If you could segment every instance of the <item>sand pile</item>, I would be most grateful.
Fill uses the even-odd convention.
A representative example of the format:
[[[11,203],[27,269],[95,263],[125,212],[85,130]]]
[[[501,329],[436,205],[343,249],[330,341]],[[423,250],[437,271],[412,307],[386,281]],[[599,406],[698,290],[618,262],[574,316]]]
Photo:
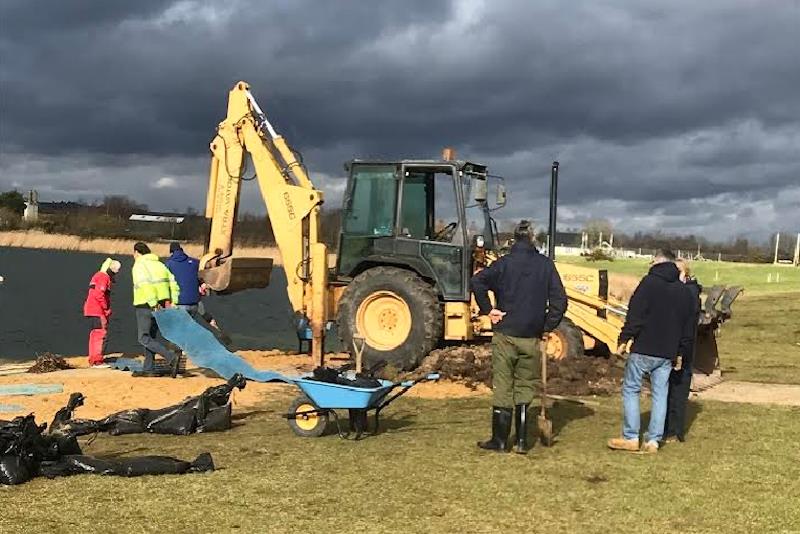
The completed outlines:
[[[548,362],[548,391],[553,394],[573,396],[604,395],[615,394],[619,392],[624,373],[624,363],[617,359],[587,356],[580,358]],[[420,367],[409,376],[416,377],[433,372],[439,372],[444,379],[461,382],[470,389],[481,387],[491,387],[491,344],[456,346],[434,350],[422,362]]]

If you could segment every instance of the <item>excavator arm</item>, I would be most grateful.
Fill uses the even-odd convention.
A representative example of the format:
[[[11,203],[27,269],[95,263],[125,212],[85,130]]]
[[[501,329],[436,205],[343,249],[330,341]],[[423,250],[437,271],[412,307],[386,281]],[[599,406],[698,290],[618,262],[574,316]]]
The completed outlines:
[[[206,216],[211,222],[206,251],[201,261],[200,275],[213,291],[228,293],[252,287],[266,287],[273,260],[257,258],[243,258],[234,256],[234,230],[243,180],[247,154],[252,161],[257,181],[267,210],[286,274],[288,298],[295,312],[309,321],[313,333],[312,354],[321,362],[324,328],[327,316],[327,248],[319,239],[319,220],[323,194],[313,186],[303,165],[282,136],[278,135],[253,97],[246,82],[240,81],[230,90],[226,118],[219,124],[217,134],[210,144],[212,154],[206,210]]]

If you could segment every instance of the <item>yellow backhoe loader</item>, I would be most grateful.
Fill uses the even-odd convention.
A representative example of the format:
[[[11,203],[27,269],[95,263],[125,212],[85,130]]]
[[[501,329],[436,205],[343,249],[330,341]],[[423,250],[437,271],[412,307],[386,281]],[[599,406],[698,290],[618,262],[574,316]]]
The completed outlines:
[[[498,256],[497,229],[490,213],[506,204],[506,194],[502,177],[490,175],[486,166],[456,159],[448,149],[440,160],[352,161],[345,165],[348,175],[335,265],[328,265],[328,250],[320,238],[320,212],[324,194],[315,188],[299,156],[274,129],[253,97],[247,82],[239,82],[230,90],[226,117],[220,124],[210,146],[212,154],[206,210],[211,226],[205,254],[201,260],[201,277],[215,292],[226,293],[268,285],[272,260],[236,257],[233,237],[240,191],[249,155],[265,203],[286,274],[288,298],[299,319],[310,325],[312,336],[312,356],[321,363],[327,322],[334,319],[342,342],[348,350],[356,337],[364,339],[363,357],[366,364],[381,359],[403,369],[411,369],[431,350],[444,341],[465,342],[492,335],[488,317],[479,317],[469,289],[470,276]],[[548,344],[548,353],[555,358],[582,354],[584,347],[599,342],[614,348],[624,319],[624,304],[609,299],[607,271],[562,264],[557,265],[569,295],[569,311]],[[497,185],[493,200],[488,199],[489,184]]]

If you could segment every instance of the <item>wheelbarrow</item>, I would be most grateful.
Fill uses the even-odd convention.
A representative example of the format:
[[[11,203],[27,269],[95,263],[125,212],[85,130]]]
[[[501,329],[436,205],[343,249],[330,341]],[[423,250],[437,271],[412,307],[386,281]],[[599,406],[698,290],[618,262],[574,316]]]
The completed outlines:
[[[320,381],[309,377],[287,378],[286,381],[295,385],[303,392],[293,400],[288,413],[284,415],[291,429],[296,435],[304,437],[318,437],[323,434],[331,417],[335,420],[338,435],[344,439],[359,439],[366,433],[377,434],[380,426],[380,412],[418,383],[429,381],[436,381],[441,377],[437,372],[415,380],[395,382],[381,379],[377,381],[382,385],[375,387],[360,387]],[[348,410],[349,424],[344,430],[336,410]],[[374,409],[374,425],[370,432],[368,426],[368,413]]]

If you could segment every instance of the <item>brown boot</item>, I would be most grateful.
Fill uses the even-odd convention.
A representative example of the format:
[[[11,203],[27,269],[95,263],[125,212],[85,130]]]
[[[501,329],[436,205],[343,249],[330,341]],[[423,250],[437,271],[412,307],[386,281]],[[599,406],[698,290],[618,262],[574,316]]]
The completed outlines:
[[[642,452],[644,453],[653,454],[658,452],[659,446],[658,442],[652,440],[645,443],[642,447]]]
[[[630,440],[622,438],[613,438],[608,440],[607,444],[609,448],[615,450],[634,451],[639,451],[639,439],[632,439]]]

